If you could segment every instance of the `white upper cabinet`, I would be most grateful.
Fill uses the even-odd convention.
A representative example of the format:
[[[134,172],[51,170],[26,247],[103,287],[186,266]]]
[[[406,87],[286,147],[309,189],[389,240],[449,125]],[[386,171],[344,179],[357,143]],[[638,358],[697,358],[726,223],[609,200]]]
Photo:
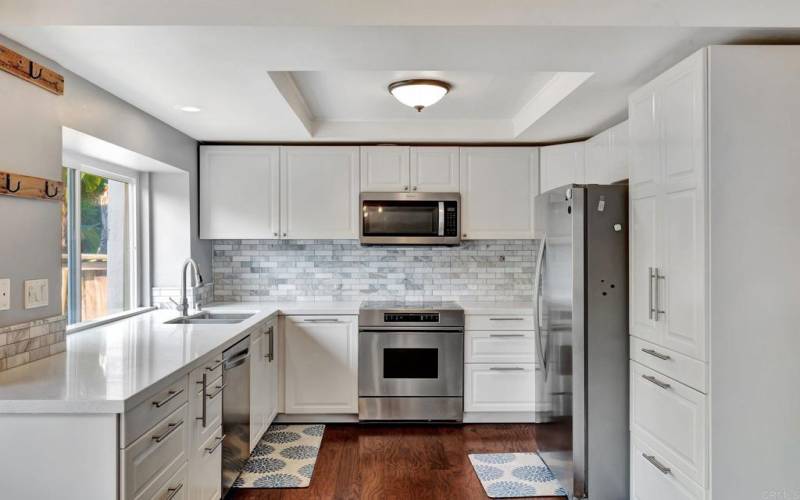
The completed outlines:
[[[583,142],[573,143],[544,147],[540,148],[541,160],[541,192],[545,192],[551,189],[571,183],[581,184],[585,182],[585,150]]]
[[[410,147],[410,182],[412,191],[429,192],[458,192],[460,188],[459,183],[459,147]]]
[[[273,239],[279,237],[279,188],[279,146],[200,146],[199,182],[200,186],[200,237],[206,239]]]
[[[598,134],[585,142],[585,184],[611,184],[629,178],[628,169],[628,128],[627,121],[621,123]]]
[[[460,188],[462,199],[462,239],[527,239],[534,237],[534,198],[539,192],[538,184],[539,172],[539,153],[537,148],[521,147],[467,147],[460,150]]]
[[[396,192],[407,191],[411,189],[409,165],[410,148],[406,146],[362,146],[360,150],[361,190],[371,192]]]
[[[359,148],[348,146],[298,146],[281,148],[281,219],[282,237],[292,239],[358,239]]]
[[[419,147],[397,146],[361,146],[360,153],[361,190],[373,192],[403,192],[408,191],[431,192],[459,192],[459,147]]]

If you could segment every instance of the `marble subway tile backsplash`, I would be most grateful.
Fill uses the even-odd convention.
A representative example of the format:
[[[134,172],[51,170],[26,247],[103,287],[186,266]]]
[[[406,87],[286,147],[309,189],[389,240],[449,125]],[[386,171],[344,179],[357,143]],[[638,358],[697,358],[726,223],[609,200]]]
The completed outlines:
[[[0,371],[12,368],[44,358],[62,352],[66,350],[65,332],[66,328],[66,318],[62,315],[4,327],[0,327]]]
[[[181,294],[180,287],[153,287],[151,296],[152,300],[152,305],[160,309],[177,309],[178,307],[172,300],[180,304],[181,300]],[[190,309],[195,309],[198,304],[203,305],[208,304],[214,301],[213,296],[214,284],[206,282],[203,285],[196,287],[187,286],[187,295]]]
[[[460,247],[406,247],[362,246],[355,240],[215,240],[213,244],[213,276],[215,301],[328,301],[395,300],[532,301],[537,242],[533,240],[495,240],[465,241]]]

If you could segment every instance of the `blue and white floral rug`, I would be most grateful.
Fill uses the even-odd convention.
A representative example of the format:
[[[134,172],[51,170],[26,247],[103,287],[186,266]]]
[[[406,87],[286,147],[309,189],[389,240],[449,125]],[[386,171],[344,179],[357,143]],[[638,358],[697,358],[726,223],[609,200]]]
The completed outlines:
[[[491,453],[489,454],[470,454],[469,458],[478,477],[487,495],[491,498],[507,498],[553,496],[566,496],[567,492],[558,482],[548,467],[536,453]]]
[[[255,448],[245,465],[241,474],[234,484],[233,488],[304,488],[309,486],[325,429],[325,425],[286,425],[274,424],[269,428]]]

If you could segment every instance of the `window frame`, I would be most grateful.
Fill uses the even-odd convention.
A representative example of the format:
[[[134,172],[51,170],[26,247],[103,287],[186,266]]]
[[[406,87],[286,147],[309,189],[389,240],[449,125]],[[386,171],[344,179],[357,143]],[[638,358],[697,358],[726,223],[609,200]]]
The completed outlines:
[[[94,158],[84,156],[76,153],[63,151],[62,166],[68,169],[68,182],[66,187],[68,191],[67,220],[67,250],[68,256],[67,267],[68,283],[66,316],[71,330],[83,324],[99,324],[120,316],[130,315],[142,307],[142,291],[138,277],[142,264],[142,239],[140,222],[141,206],[141,176],[140,172]],[[80,236],[81,224],[81,200],[80,177],[81,172],[127,184],[127,241],[126,250],[128,254],[129,269],[127,273],[129,301],[128,308],[89,320],[82,319],[81,260],[81,240]]]

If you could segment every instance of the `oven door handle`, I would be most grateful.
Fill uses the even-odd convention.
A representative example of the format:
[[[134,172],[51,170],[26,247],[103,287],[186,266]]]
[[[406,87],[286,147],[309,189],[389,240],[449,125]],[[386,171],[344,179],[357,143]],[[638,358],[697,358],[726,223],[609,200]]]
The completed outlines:
[[[460,327],[434,329],[423,327],[418,328],[410,327],[404,327],[400,329],[396,329],[392,327],[371,327],[367,329],[360,329],[359,334],[429,334],[453,334],[464,335],[464,329]]]

